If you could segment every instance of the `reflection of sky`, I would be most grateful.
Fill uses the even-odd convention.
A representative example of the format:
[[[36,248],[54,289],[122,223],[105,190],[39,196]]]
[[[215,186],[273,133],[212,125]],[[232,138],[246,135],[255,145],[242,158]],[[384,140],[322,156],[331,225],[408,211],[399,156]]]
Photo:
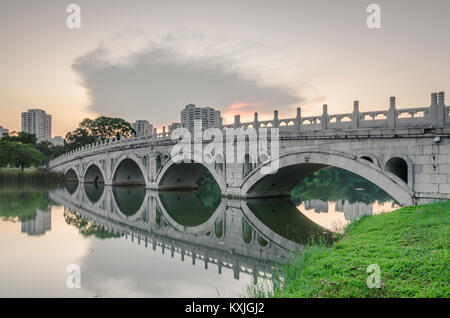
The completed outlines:
[[[317,204],[317,207],[313,204],[309,204],[305,201],[298,205],[297,208],[307,217],[314,222],[327,229],[338,232],[342,232],[345,226],[349,224],[354,219],[367,214],[378,214],[392,211],[400,206],[391,202],[380,202],[376,201],[368,205],[360,203],[351,204],[346,200],[344,204],[340,204],[337,202],[327,202],[319,201],[323,204]],[[353,214],[347,214],[343,211],[343,207],[352,210]],[[319,208],[323,208],[324,203],[327,207],[327,211],[320,210]]]
[[[0,221],[0,232],[2,236],[0,243],[1,254],[8,262],[0,262],[0,297],[82,297],[100,296],[105,297],[218,297],[231,297],[245,294],[247,285],[252,281],[252,276],[241,273],[239,281],[234,279],[232,270],[223,267],[222,274],[218,274],[217,267],[208,263],[208,270],[204,269],[204,262],[197,260],[193,267],[191,257],[185,256],[185,261],[181,263],[181,254],[175,253],[173,260],[168,249],[163,255],[159,246],[155,252],[151,247],[145,248],[144,244],[139,245],[124,238],[102,240],[92,237],[86,238],[79,234],[77,228],[67,225],[63,216],[63,208],[52,206],[52,230],[39,237],[32,237],[21,234],[20,223]],[[66,288],[67,266],[72,263],[81,265],[81,289],[70,289]]]

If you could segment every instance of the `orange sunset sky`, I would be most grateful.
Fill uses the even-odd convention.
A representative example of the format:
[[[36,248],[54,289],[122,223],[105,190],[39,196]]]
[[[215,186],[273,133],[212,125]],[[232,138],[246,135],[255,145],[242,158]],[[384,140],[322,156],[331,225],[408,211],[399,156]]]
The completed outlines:
[[[450,1],[364,1],[360,0],[338,1],[205,1],[102,1],[26,1],[20,0],[0,2],[0,125],[11,130],[20,130],[20,113],[31,108],[41,108],[53,116],[53,135],[64,135],[75,128],[83,118],[101,115],[122,117],[131,122],[137,119],[146,119],[158,127],[179,121],[179,112],[187,103],[213,107],[222,111],[224,122],[231,122],[234,114],[241,114],[241,120],[251,119],[255,111],[260,112],[260,119],[270,118],[278,108],[280,117],[295,116],[295,108],[301,105],[303,115],[321,114],[322,104],[328,104],[329,113],[352,112],[352,100],[359,99],[361,110],[387,109],[390,96],[396,96],[398,108],[428,106],[431,92],[450,91],[450,42],[447,37],[450,26]],[[78,3],[81,9],[81,29],[68,29],[66,8],[71,3]],[[381,29],[368,29],[366,22],[368,15],[366,8],[371,3],[378,3],[381,9]]]

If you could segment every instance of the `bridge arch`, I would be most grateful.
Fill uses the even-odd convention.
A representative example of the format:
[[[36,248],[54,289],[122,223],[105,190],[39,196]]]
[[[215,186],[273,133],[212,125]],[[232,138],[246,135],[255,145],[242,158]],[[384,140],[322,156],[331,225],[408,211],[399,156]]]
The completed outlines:
[[[80,181],[80,179],[76,170],[70,167],[64,171],[64,178],[66,181],[73,182],[73,181],[78,182]]]
[[[215,164],[204,163],[201,155],[193,154],[191,162],[184,162],[176,163],[171,157],[166,161],[158,173],[156,179],[156,183],[159,189],[164,190],[187,189],[196,189],[196,182],[205,170],[210,172],[223,193],[226,193],[226,185],[223,176],[219,174],[215,168]]]
[[[101,167],[102,166],[91,162],[92,163],[89,163],[83,175],[83,179],[82,179],[84,183],[104,183],[105,181],[105,173]]]
[[[380,187],[402,205],[412,205],[414,202],[414,193],[402,180],[392,173],[387,174],[381,169],[375,166],[366,160],[358,158],[351,154],[340,152],[308,151],[290,153],[283,155],[277,160],[279,169],[276,173],[265,175],[261,173],[261,168],[271,163],[265,163],[250,173],[244,180],[241,187],[241,197],[259,197],[270,196],[289,195],[291,189],[296,185],[298,181],[310,175],[314,172],[327,167],[333,166],[347,170],[360,176]]]
[[[112,185],[146,185],[148,182],[147,177],[146,170],[141,161],[136,155],[132,154],[125,154],[118,159],[113,169],[112,178]]]

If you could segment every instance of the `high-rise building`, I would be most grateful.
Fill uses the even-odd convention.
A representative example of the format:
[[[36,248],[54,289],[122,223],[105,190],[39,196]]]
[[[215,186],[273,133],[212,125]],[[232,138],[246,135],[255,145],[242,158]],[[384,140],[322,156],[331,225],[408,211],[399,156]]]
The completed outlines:
[[[46,114],[45,110],[35,109],[31,109],[26,112],[22,112],[21,116],[22,122],[22,131],[28,133],[36,135],[38,141],[51,141],[51,128],[52,124],[51,119],[51,115]]]
[[[2,126],[0,126],[0,139],[2,138],[4,134],[8,134],[9,132],[10,131]]]
[[[132,124],[133,129],[136,131],[136,135],[139,136],[147,136],[152,134],[153,130],[153,125],[152,125],[146,120],[137,120],[136,122]]]
[[[201,122],[203,130],[209,128],[221,128],[221,118],[220,113],[221,112],[209,107],[197,107],[193,104],[187,104],[180,114],[181,123],[183,128],[187,128],[189,131],[193,131],[196,123]]]
[[[169,125],[168,128],[168,132],[170,133],[178,128],[181,128],[182,127],[181,123],[173,123]]]
[[[52,142],[53,145],[58,146],[63,146],[64,144],[64,138],[63,138],[60,136],[56,136],[54,137],[53,137],[51,142]]]

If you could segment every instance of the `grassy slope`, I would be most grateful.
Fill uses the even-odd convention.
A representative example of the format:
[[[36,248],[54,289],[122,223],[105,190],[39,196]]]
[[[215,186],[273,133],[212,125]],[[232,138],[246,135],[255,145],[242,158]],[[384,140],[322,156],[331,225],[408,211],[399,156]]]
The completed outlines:
[[[431,205],[403,208],[393,212],[374,216],[366,216],[351,224],[347,229],[344,237],[330,248],[309,246],[305,252],[297,256],[293,262],[283,268],[284,287],[275,281],[274,293],[266,294],[263,288],[252,289],[249,293],[253,296],[290,297],[449,297],[450,275],[448,258],[450,201]],[[370,264],[378,264],[381,270],[381,288],[368,289],[366,281],[370,274],[365,271]]]

